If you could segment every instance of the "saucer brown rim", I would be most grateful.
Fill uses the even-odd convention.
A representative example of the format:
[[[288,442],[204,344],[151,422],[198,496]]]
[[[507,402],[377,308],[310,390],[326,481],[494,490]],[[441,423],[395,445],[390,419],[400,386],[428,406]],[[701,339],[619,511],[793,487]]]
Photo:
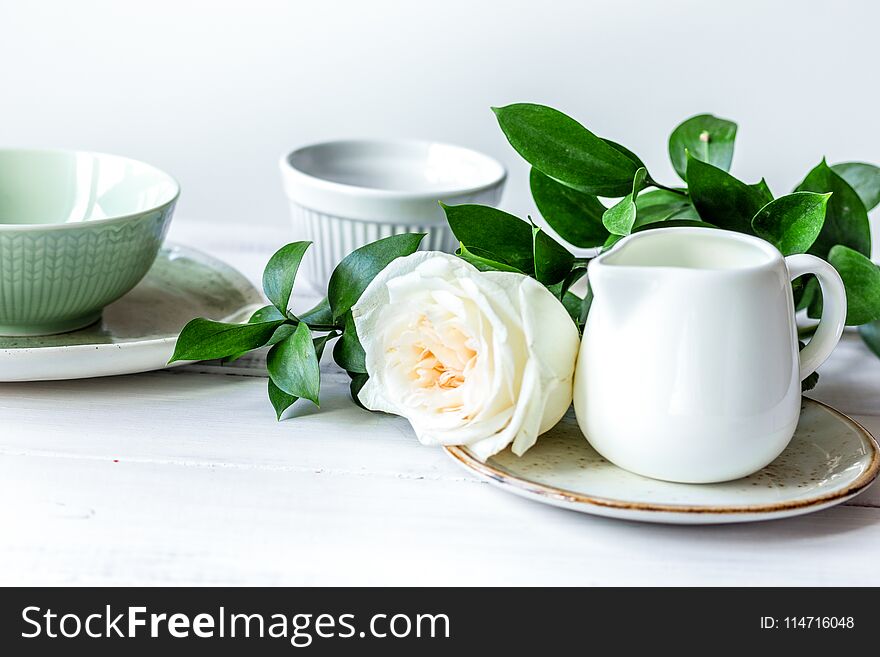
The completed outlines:
[[[822,506],[835,501],[842,501],[854,496],[871,484],[880,472],[880,446],[872,434],[857,421],[827,404],[804,396],[804,401],[818,405],[854,427],[872,449],[871,461],[863,473],[846,487],[823,496],[809,499],[769,504],[729,506],[657,504],[634,502],[588,495],[524,479],[477,459],[466,448],[458,446],[448,446],[444,448],[448,454],[469,469],[498,483],[515,488],[526,493],[567,503],[626,510],[666,513],[705,514],[722,514],[773,513]]]

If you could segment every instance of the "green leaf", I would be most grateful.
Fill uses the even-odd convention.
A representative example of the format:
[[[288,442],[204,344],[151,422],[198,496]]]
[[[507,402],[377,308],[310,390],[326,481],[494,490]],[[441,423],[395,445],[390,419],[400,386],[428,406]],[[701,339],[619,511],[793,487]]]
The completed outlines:
[[[336,343],[334,347],[333,354],[334,361],[345,370],[350,373],[366,373],[365,358],[365,353],[357,335],[351,312],[349,311],[344,317],[344,330],[342,335]]]
[[[617,242],[621,240],[625,236],[621,235],[611,234],[604,244],[600,250],[600,253],[603,253],[611,249]]]
[[[632,195],[627,195],[606,211],[603,216],[603,223],[608,231],[612,234],[623,236],[627,235],[631,232],[637,217],[637,208],[632,199]]]
[[[250,324],[229,324],[201,318],[190,320],[181,332],[169,363],[184,360],[212,360],[243,353],[264,346],[271,338],[275,331],[285,320],[276,320]]]
[[[808,308],[811,299],[809,297],[809,288],[808,284],[813,277],[811,273],[797,278],[792,281],[792,286],[795,309],[797,311]]]
[[[275,306],[269,305],[255,312],[250,319],[248,323],[257,323],[261,321],[270,321],[285,318]],[[288,321],[277,328],[271,337],[264,346],[271,346],[279,342],[292,334],[296,327],[297,322]],[[244,352],[224,360],[230,361],[244,355]]]
[[[281,319],[286,319],[275,306],[271,305],[262,308],[254,313],[248,323],[256,323]],[[288,336],[294,331],[299,320],[295,321],[288,320],[278,326],[270,339],[262,346],[271,346],[279,342]],[[245,354],[241,353],[236,356],[227,360],[232,360]]]
[[[651,224],[664,224],[670,221],[681,220],[699,221],[699,216],[696,210],[691,204],[688,203],[673,207],[666,208],[665,213],[661,208],[655,207],[650,209],[644,213],[637,209],[636,221],[631,232],[635,232],[636,228]]]
[[[748,185],[757,191],[761,196],[762,200],[764,204],[771,202],[774,198],[773,194],[769,187],[764,178],[762,178],[759,182]]]
[[[268,342],[263,346],[271,346],[276,344],[287,338],[289,336],[295,331],[299,323],[292,323],[288,322],[278,327]]]
[[[350,394],[353,400],[357,405],[365,410],[367,410],[359,400],[358,395],[361,390],[369,378],[368,374],[359,374],[350,374],[351,378],[350,387]]]
[[[357,249],[343,259],[332,273],[328,287],[328,297],[333,319],[339,318],[353,306],[371,281],[394,259],[412,254],[417,250],[425,233],[405,233],[384,238],[366,245]]]
[[[247,322],[252,324],[270,321],[287,320],[286,316],[273,305],[267,305],[254,312]]]
[[[474,266],[481,271],[507,271],[522,274],[526,273],[501,261],[499,257],[492,253],[476,247],[468,247],[462,243],[454,254]]]
[[[634,175],[630,192],[616,204],[607,210],[603,216],[603,224],[610,233],[620,235],[627,235],[631,232],[637,216],[637,208],[636,201],[639,193],[644,186],[647,175],[646,169],[640,167]]]
[[[276,412],[276,418],[280,420],[284,411],[297,401],[298,397],[289,394],[277,386],[270,376],[268,380],[268,395],[273,406]],[[326,342],[333,337],[332,333],[313,339],[313,345],[316,353],[316,357],[319,362],[323,353]]]
[[[526,161],[546,175],[564,184],[588,193],[602,196],[617,197],[627,194],[634,175],[639,166],[630,156],[595,135],[573,119],[554,109],[541,105],[521,103],[499,108],[493,108],[500,126],[511,145]]]
[[[880,358],[880,319],[863,325],[859,327],[860,334],[863,340],[870,349]]]
[[[270,304],[259,309],[252,314],[247,323],[253,324],[278,320],[284,321],[287,319],[275,306]],[[270,345],[274,344],[285,336],[285,327],[293,327],[289,324],[281,324],[270,339],[266,344]],[[245,355],[248,351],[244,351],[225,356],[221,359],[224,364],[232,362],[240,358]]]
[[[860,197],[868,212],[880,203],[880,167],[870,164],[858,162],[848,162],[834,165],[830,168],[846,181]]]
[[[846,325],[861,325],[880,319],[880,267],[862,254],[845,246],[837,245],[830,250],[828,260],[839,272],[846,289],[847,305],[847,314]]]
[[[311,309],[299,315],[299,319],[309,325],[329,326],[335,324],[330,307],[328,298],[324,297],[318,304]]]
[[[580,266],[572,269],[562,281],[554,286],[549,286],[549,289],[555,293],[558,298],[562,299],[571,287],[587,274],[587,266]]]
[[[530,186],[532,195],[541,214],[551,228],[562,238],[576,247],[589,248],[600,246],[608,238],[608,232],[602,223],[602,216],[606,208],[595,195],[585,193],[559,183],[533,167],[530,174]]]
[[[636,220],[633,228],[648,224],[675,219],[689,219],[698,220],[699,216],[687,196],[665,190],[658,189],[640,193],[636,199]]]
[[[839,175],[832,170],[824,160],[812,170],[798,187],[796,191],[809,191],[821,193],[833,193],[828,202],[823,229],[809,252],[822,258],[827,258],[832,247],[840,243],[869,257],[871,252],[871,238],[867,212],[864,205],[855,190]]]
[[[569,288],[587,273],[587,267],[576,267],[570,271],[568,275],[561,281],[555,284],[547,286],[550,291],[560,300],[574,322],[577,324],[580,317],[583,299],[570,291]]]
[[[302,259],[311,242],[305,241],[300,241],[286,245],[277,251],[269,260],[264,270],[262,280],[264,292],[271,303],[282,313],[286,314],[288,309],[289,301],[296,275]]]
[[[285,392],[278,387],[270,377],[268,380],[268,395],[275,411],[277,420],[280,420],[285,410],[291,406],[298,398]]]
[[[646,230],[680,227],[687,227],[691,228],[695,227],[706,228],[719,228],[716,225],[699,220],[681,219],[670,219],[659,223],[648,224],[635,226],[632,233],[637,233]]]
[[[693,157],[689,157],[687,167],[690,197],[701,219],[722,228],[752,234],[751,221],[757,211],[764,205],[765,196],[761,191],[737,179],[723,170]]]
[[[308,399],[319,406],[320,376],[319,363],[311,336],[311,332],[306,324],[300,322],[292,334],[271,348],[267,356],[267,365],[270,376],[278,387],[289,395]]]
[[[547,286],[562,281],[571,270],[574,262],[574,256],[539,227],[533,224],[532,229],[535,279]]]
[[[573,293],[568,291],[562,297],[561,302],[574,323],[577,324],[580,318],[582,307],[584,300]]]
[[[820,194],[809,192],[797,192],[771,201],[758,211],[752,221],[752,226],[756,234],[774,245],[785,255],[804,253],[813,245],[823,226],[826,208],[830,194]]]
[[[813,389],[817,385],[819,378],[819,372],[815,371],[802,381],[801,384],[802,392],[806,392]]]
[[[818,382],[819,378],[819,372],[814,372],[811,374],[801,382],[802,392],[806,392],[814,388]],[[802,350],[806,345],[803,341],[799,341],[799,349]]]
[[[823,309],[823,302],[821,290],[817,278],[810,274],[803,276],[804,282],[804,291],[801,299],[797,306],[798,309],[806,307],[808,317],[815,319],[820,319]]]
[[[639,194],[636,203],[640,212],[658,207],[665,208],[674,205],[685,205],[689,204],[689,199],[687,195],[674,192],[662,189],[653,189]]]
[[[584,298],[582,301],[580,315],[576,323],[581,331],[586,323],[593,299],[593,295],[591,287],[588,282],[587,290]]]
[[[707,114],[703,114],[689,118],[675,128],[669,139],[668,148],[670,159],[678,175],[684,180],[689,182],[688,161],[688,154],[693,158],[709,164],[725,171],[729,171],[732,160],[737,129],[736,123]]]
[[[645,167],[645,166],[641,159],[634,153],[623,145],[606,138],[601,138],[602,141],[626,156],[638,167]]]
[[[320,362],[327,342],[332,339],[339,335],[336,333],[329,333],[323,336],[319,336],[313,339],[313,345],[315,349],[317,360]]]
[[[677,220],[683,220],[700,221],[699,215],[695,208],[692,204],[688,203],[688,204],[662,219],[666,222]]]
[[[499,262],[529,274],[534,272],[533,238],[530,224],[510,214],[492,207],[468,204],[451,206],[441,204],[446,214],[448,224],[456,238],[472,252],[476,249],[494,254]]]

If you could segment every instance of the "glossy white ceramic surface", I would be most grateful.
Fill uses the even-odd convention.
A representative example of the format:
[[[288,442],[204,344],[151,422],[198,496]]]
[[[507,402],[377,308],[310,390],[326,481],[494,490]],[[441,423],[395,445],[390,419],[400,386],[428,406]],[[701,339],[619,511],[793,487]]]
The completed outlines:
[[[797,425],[801,396],[801,381],[823,362],[840,338],[846,311],[845,294],[838,273],[824,261],[806,254],[784,258],[770,243],[734,232],[700,228],[667,228],[633,234],[591,262],[588,270],[593,299],[580,350],[574,390],[574,404],[580,426],[593,447],[615,465],[645,476],[677,482],[707,483],[736,479],[760,470],[784,451]],[[800,362],[790,279],[808,272],[818,275],[826,302],[820,327]]]
[[[668,482],[640,476],[617,467],[603,457],[584,441],[574,418],[570,413],[552,430],[540,438],[535,446],[519,458],[507,449],[482,463],[463,447],[446,448],[458,462],[482,478],[509,492],[544,503],[592,514],[630,520],[676,524],[718,524],[777,519],[818,511],[849,500],[870,485],[880,470],[880,456],[876,442],[866,430],[850,418],[823,404],[804,397],[796,433],[785,451],[769,465],[748,477],[729,482],[710,484],[689,484]]]
[[[408,141],[347,140],[320,143],[298,149],[282,158],[280,164],[283,185],[290,202],[294,239],[311,241],[315,244],[303,264],[305,277],[316,290],[324,288],[336,264],[351,251],[377,239],[405,232],[426,232],[427,236],[421,247],[445,251],[455,250],[457,242],[448,227],[439,200],[451,204],[473,203],[495,205],[499,202],[507,172],[499,162],[481,153],[462,147],[432,142]]]
[[[57,335],[25,337],[0,337],[0,382],[75,379],[134,373],[167,367],[181,329],[191,319],[199,316],[220,321],[243,322],[264,303],[261,293],[241,274],[229,265],[196,250],[167,244],[159,253],[152,267],[140,283],[127,294],[106,308],[99,322],[80,330]]]

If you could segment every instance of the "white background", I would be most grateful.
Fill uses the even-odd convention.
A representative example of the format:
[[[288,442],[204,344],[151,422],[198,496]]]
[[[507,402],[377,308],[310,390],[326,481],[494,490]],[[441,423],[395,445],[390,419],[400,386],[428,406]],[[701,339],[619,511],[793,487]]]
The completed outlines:
[[[205,220],[284,226],[288,216],[276,169],[279,155],[305,142],[344,136],[409,136],[450,141],[484,150],[508,164],[512,177],[502,206],[521,214],[533,211],[526,186],[526,168],[503,138],[488,107],[524,100],[552,105],[578,118],[595,132],[621,142],[637,152],[661,181],[676,181],[665,152],[668,133],[684,117],[706,111],[737,120],[740,126],[733,172],[750,183],[764,174],[777,195],[788,191],[824,154],[832,162],[854,159],[880,162],[876,38],[880,4],[873,2],[641,1],[587,2],[499,0],[387,1],[213,1],[151,0],[143,2],[0,0],[0,146],[48,146],[109,151],[147,160],[176,175],[184,188],[177,221]]]

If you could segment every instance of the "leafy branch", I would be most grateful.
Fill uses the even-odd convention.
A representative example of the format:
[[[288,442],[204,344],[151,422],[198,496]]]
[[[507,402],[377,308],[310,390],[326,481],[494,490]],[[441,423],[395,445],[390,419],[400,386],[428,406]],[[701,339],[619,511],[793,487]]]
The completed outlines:
[[[328,342],[336,340],[333,356],[337,364],[347,371],[352,381],[351,389],[354,399],[366,380],[363,352],[349,311],[372,279],[394,259],[415,252],[424,234],[405,234],[389,237],[367,245],[348,255],[336,268],[328,286],[328,295],[316,306],[298,317],[288,309],[297,272],[310,242],[294,242],[279,249],[270,259],[264,271],[262,280],[264,293],[271,303],[255,312],[246,324],[218,322],[200,318],[190,321],[181,332],[173,355],[169,362],[217,359],[231,360],[253,350],[268,346],[267,367],[269,376],[268,395],[279,420],[288,408],[301,397],[319,406],[321,380],[320,361]]]
[[[734,122],[708,114],[695,115],[674,128],[668,141],[669,158],[686,188],[663,184],[654,178],[637,155],[621,145],[598,136],[567,115],[546,106],[522,103],[494,109],[499,125],[514,149],[531,165],[530,186],[533,198],[546,223],[566,242],[580,248],[609,249],[625,235],[647,229],[687,225],[714,227],[756,235],[771,242],[785,255],[808,252],[829,261],[840,273],[847,291],[849,325],[862,326],[861,333],[867,344],[880,356],[880,269],[869,259],[872,245],[867,213],[880,202],[880,168],[868,163],[850,162],[829,166],[823,159],[791,194],[775,198],[764,179],[749,185],[730,174],[737,128]],[[447,208],[447,219],[462,244],[460,255],[467,258],[480,253],[480,266],[512,267],[542,279],[528,262],[517,262],[526,250],[526,232],[521,229],[505,229],[520,234],[515,245],[497,248],[502,219],[498,213],[485,231],[487,209],[463,206],[457,209]],[[821,292],[813,279],[793,282],[794,303],[815,318],[821,313]],[[566,267],[583,266],[561,255],[556,263],[543,263],[557,278]],[[560,297],[574,316],[584,319],[590,302],[589,292],[578,311],[570,298]],[[620,199],[608,208],[599,197]],[[559,282],[542,281],[553,287]]]
[[[840,272],[846,289],[849,325],[858,326],[865,343],[880,357],[880,267],[870,260],[871,244],[868,212],[880,203],[880,167],[860,162],[816,165],[791,194],[775,197],[764,180],[749,184],[730,174],[737,124],[706,113],[692,117],[675,127],[668,141],[669,158],[684,187],[658,182],[637,155],[619,143],[598,136],[573,119],[550,107],[521,103],[493,109],[500,127],[513,147],[531,166],[529,185],[536,206],[551,229],[570,246],[607,250],[624,236],[650,229],[680,226],[701,226],[731,230],[759,236],[775,245],[785,255],[808,252],[826,260]],[[284,246],[270,258],[263,276],[263,290],[270,303],[256,312],[246,324],[229,324],[203,319],[192,320],[181,332],[172,360],[236,359],[251,350],[267,347],[268,395],[279,418],[299,398],[320,403],[320,360],[328,343],[334,341],[333,360],[349,374],[353,400],[368,379],[365,358],[350,310],[376,275],[395,258],[412,254],[419,246],[422,234],[402,234],[368,244],[346,257],[332,273],[326,297],[314,308],[297,316],[288,310],[295,279],[309,242],[297,242]],[[456,254],[479,269],[521,273],[536,278],[555,294],[579,328],[586,322],[592,298],[589,286],[582,298],[570,290],[585,275],[590,258],[577,258],[561,243],[533,222],[492,207],[473,205],[443,206],[449,226],[461,244]],[[815,318],[822,313],[821,291],[813,278],[792,281],[794,305]],[[806,390],[816,384],[815,375],[803,383]],[[602,199],[619,199],[608,207]]]

